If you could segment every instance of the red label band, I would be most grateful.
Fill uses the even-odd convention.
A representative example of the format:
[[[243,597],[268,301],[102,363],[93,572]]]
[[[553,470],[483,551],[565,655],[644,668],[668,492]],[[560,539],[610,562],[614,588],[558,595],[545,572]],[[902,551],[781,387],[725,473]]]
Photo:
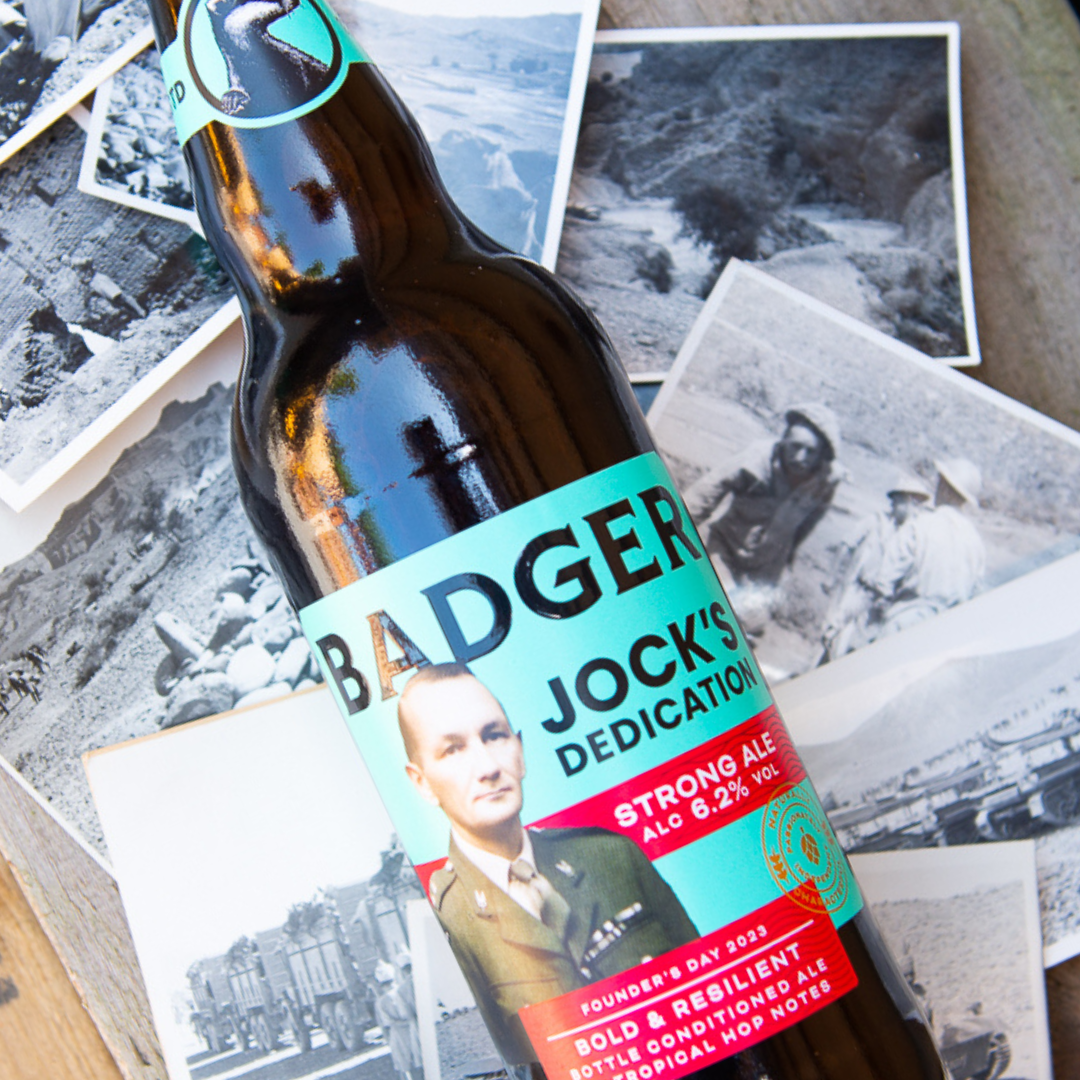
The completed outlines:
[[[822,910],[812,910],[784,896],[720,930],[616,976],[522,1010],[520,1016],[548,1080],[674,1080],[744,1050],[801,1021],[857,986],[857,979],[829,916]]]
[[[533,823],[529,827],[601,827],[631,838],[652,861],[695,841],[764,806],[779,792],[805,779],[805,771],[777,710],[773,706],[751,719],[697,747],[626,782]],[[445,864],[444,858],[415,867],[426,891],[431,874]]]
[[[624,783],[532,824],[538,827],[568,827],[597,826],[623,834],[637,843],[651,860],[655,860],[721,828],[765,805],[777,792],[804,779],[805,772],[776,708],[770,708],[731,730]]]

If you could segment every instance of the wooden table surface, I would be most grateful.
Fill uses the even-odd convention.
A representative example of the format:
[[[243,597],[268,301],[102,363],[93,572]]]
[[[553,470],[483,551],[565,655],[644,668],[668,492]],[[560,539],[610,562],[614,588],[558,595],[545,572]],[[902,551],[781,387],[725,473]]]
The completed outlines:
[[[6,862],[0,858],[0,1077],[8,1080],[122,1080],[120,1072],[14,878]]]
[[[983,363],[973,376],[1074,427],[1080,428],[1080,47],[1080,26],[1064,0],[603,0],[601,28],[629,27],[897,21],[952,19],[961,25],[963,115],[974,287]],[[7,1080],[117,1080],[121,1075],[145,1077],[159,1074],[161,1065],[111,1042],[122,1070],[108,1054],[64,969],[8,871],[0,859],[0,1076]],[[1046,973],[1055,1069],[1058,1080],[1080,1077],[1080,961],[1078,957]],[[62,953],[73,935],[60,923],[49,928]],[[79,969],[77,948],[64,955],[69,968]]]

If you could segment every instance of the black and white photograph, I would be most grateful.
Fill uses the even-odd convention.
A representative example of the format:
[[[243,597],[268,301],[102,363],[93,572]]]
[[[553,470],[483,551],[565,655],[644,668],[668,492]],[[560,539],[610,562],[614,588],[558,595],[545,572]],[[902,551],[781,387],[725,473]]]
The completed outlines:
[[[27,505],[35,478],[7,490],[8,505],[25,510],[13,528],[0,531],[0,753],[76,834],[99,852],[105,846],[79,761],[81,753],[301,688],[321,677],[242,511],[228,453],[228,420],[241,345],[235,334],[231,354],[204,383],[172,358],[186,359],[236,314],[232,300],[182,348],[135,387],[162,385],[164,374],[193,379],[187,389],[83,488],[64,484],[65,501],[49,496]],[[136,266],[124,236],[109,222],[138,222],[136,238],[186,235],[183,252],[205,252],[201,239],[176,223],[83,193],[70,194],[107,223],[91,235],[103,243],[86,257],[77,246],[69,266],[91,276],[80,294],[94,311],[115,308],[136,327],[141,325],[130,304],[143,306],[148,332],[163,324],[152,304],[161,295],[128,278]],[[62,272],[37,286],[57,293],[55,322],[65,347],[80,356],[86,340],[102,350],[111,378],[117,356],[134,337],[121,330],[115,350],[104,340],[113,328],[65,307],[80,279],[61,262]],[[106,421],[98,420],[59,455],[61,464],[85,462],[82,452]],[[41,224],[26,226],[36,243],[53,243],[44,209]],[[48,387],[59,408],[73,379],[65,375]],[[182,291],[167,325],[174,327],[198,305],[181,306]],[[129,427],[136,415],[122,419],[123,401],[105,416]],[[62,179],[73,184],[79,166],[66,158]],[[49,208],[27,175],[27,197]],[[505,69],[515,54],[497,51],[493,62]],[[35,439],[71,421],[67,414],[54,428],[33,427]],[[155,63],[139,64],[142,77],[157,76]],[[492,207],[499,206],[499,190],[482,191]],[[199,275],[192,273],[183,288],[195,290]],[[61,479],[66,475],[55,462],[45,466]],[[144,135],[132,144],[145,149]]]
[[[172,111],[165,92],[158,49],[151,45],[97,88],[78,182],[80,191],[178,221],[202,234],[194,204],[189,177],[176,132]]]
[[[508,248],[553,268],[558,249],[600,0],[517,0],[510,6],[497,0],[460,0],[450,8],[433,0],[330,0],[340,18],[414,114],[430,144],[444,183],[464,213],[480,228]]]
[[[5,220],[0,257],[0,497],[17,509],[24,508],[189,360],[236,316],[231,290],[209,247],[185,225],[89,196],[77,187],[88,115],[81,107],[62,117],[0,168],[0,212]]]
[[[172,1080],[201,1080],[223,1074],[255,1080],[296,1080],[333,1075],[341,1080],[450,1080],[499,1075],[502,1067],[443,936],[426,925],[436,921],[329,692],[318,689],[91,754],[86,763]]]
[[[744,262],[731,260],[713,291],[647,417],[765,674],[775,684],[917,625],[1080,547],[1080,435]]]
[[[408,904],[408,925],[414,975],[418,991],[416,1005],[425,1080],[464,1080],[468,1077],[494,1077],[503,1073],[504,1067],[488,1034],[460,966],[447,949],[446,937],[427,898]],[[490,1049],[491,1058],[480,1057],[482,1050]]]
[[[1033,844],[1022,841],[966,847],[879,853],[851,859],[861,889],[889,947],[929,1019],[937,1044],[953,1080],[1051,1080],[1052,1074],[1042,961]]]
[[[930,356],[954,364],[979,364],[969,255],[959,96],[959,29],[954,23],[599,31],[594,50],[558,267],[603,323],[634,381],[664,377],[729,258],[740,258]]]
[[[238,340],[230,354],[206,369],[206,384],[193,380],[183,399],[167,402],[151,430],[122,451],[97,486],[65,506],[56,505],[52,522],[3,530],[0,546],[0,753],[76,834],[101,853],[105,847],[79,758],[88,751],[314,685],[322,679],[296,620],[243,512],[230,458],[228,427],[234,387],[227,381],[208,381],[239,366]]]
[[[1080,612],[1061,598],[1080,595],[1080,554],[1055,562],[923,624],[778,687],[777,701],[841,842],[849,853],[958,846],[1028,838],[1035,841],[1045,966],[1051,966],[1080,953]]]
[[[148,45],[152,38],[144,0],[11,0],[0,5],[0,162],[7,158],[93,91],[97,85]]]
[[[599,0],[530,0],[507,15],[505,6],[482,0],[456,5],[453,14],[409,0],[375,4],[357,0],[334,0],[337,13],[415,115],[431,145],[442,176],[455,200],[473,221],[508,248],[554,267],[562,224]],[[98,88],[79,183],[87,193],[199,227],[155,48],[151,46]]]

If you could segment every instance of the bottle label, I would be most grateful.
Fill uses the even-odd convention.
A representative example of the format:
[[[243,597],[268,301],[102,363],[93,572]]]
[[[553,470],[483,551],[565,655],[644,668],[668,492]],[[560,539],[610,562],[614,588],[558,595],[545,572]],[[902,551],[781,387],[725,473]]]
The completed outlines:
[[[863,905],[855,882],[682,502],[658,456],[648,453],[566,486],[420,551],[305,608],[300,620],[503,1055],[510,1064],[539,1060],[552,1080],[677,1078],[739,1051],[800,1021],[853,988],[857,980],[836,931]]]
[[[324,0],[183,0],[179,11],[176,40],[162,53],[161,64],[181,146],[211,120],[245,128],[275,126],[310,112],[334,95],[343,83],[350,64],[369,62],[368,56],[353,42]]]

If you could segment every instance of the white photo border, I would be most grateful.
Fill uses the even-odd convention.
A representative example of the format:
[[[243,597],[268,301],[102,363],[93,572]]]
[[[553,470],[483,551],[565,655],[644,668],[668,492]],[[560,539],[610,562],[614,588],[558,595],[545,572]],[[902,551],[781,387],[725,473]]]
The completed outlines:
[[[580,0],[580,23],[558,157],[540,263],[546,268],[553,271],[556,265],[568,200],[578,137],[594,44],[598,36],[596,27],[600,12],[601,0]]]
[[[655,426],[667,408],[681,378],[693,359],[729,291],[740,277],[748,277],[782,297],[834,322],[845,330],[863,337],[870,343],[918,366],[931,378],[939,378],[995,407],[1080,450],[1080,433],[983,383],[953,370],[951,366],[926,354],[739,259],[731,258],[685,340],[647,416],[651,425]],[[643,376],[632,381],[655,381],[655,377]]]
[[[1052,1070],[1045,978],[1043,972],[1039,898],[1037,884],[1035,845],[1031,839],[939,848],[916,848],[851,855],[852,867],[860,883],[873,882],[872,888],[863,887],[864,896],[870,893],[869,904],[909,900],[922,901],[942,897],[942,887],[951,885],[949,895],[955,896],[975,890],[1020,884],[1023,897],[1023,934],[1028,962],[1026,971],[1032,1011],[1031,1026],[1036,1039],[1036,1063],[1039,1077],[1051,1078]]]
[[[133,195],[97,181],[97,172],[105,126],[112,100],[116,72],[101,83],[96,89],[87,132],[87,138],[77,183],[78,189],[85,194],[107,200],[123,206],[185,224],[200,236],[204,235],[197,213],[193,210],[186,210],[143,197]]]

